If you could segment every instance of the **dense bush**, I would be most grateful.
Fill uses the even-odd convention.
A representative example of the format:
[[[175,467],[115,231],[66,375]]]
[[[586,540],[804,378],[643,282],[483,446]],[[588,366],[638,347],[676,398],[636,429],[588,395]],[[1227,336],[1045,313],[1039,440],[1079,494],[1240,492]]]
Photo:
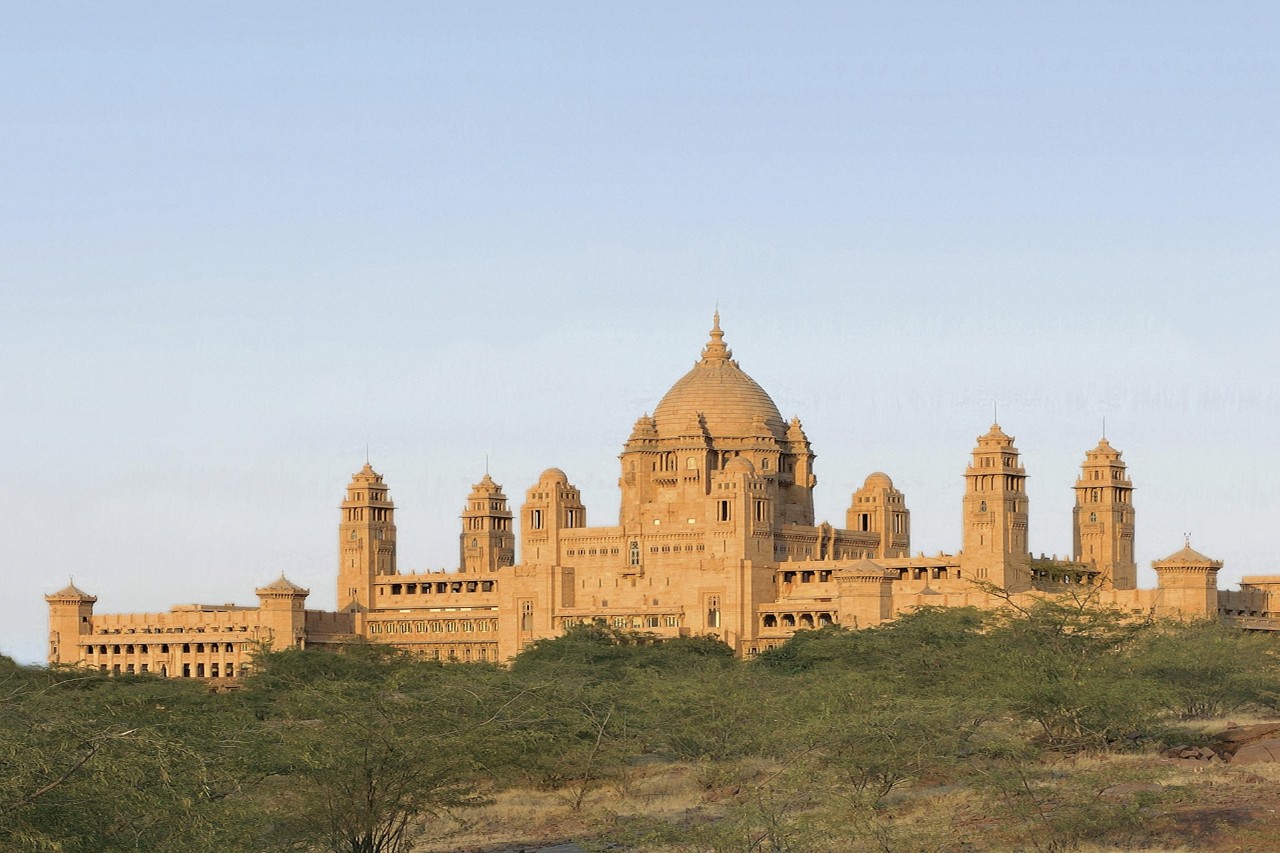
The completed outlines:
[[[596,787],[622,779],[641,756],[691,761],[706,769],[706,783],[741,790],[716,825],[662,829],[663,844],[690,849],[733,849],[738,837],[841,837],[885,832],[878,805],[897,789],[914,784],[964,784],[987,791],[1013,815],[1036,804],[1040,786],[1032,769],[1041,751],[1125,749],[1194,716],[1274,709],[1280,694],[1276,636],[1242,633],[1221,625],[1154,623],[1068,599],[997,612],[926,608],[879,628],[854,633],[833,627],[803,633],[754,661],[739,661],[714,637],[668,640],[588,624],[534,644],[509,667],[429,662],[384,646],[357,643],[341,652],[291,651],[261,655],[242,691],[213,695],[196,682],[19,667],[0,658],[0,850],[279,850],[396,853],[408,850],[435,813],[472,806],[494,789],[517,784],[558,791],[577,808]],[[1064,798],[1054,820],[1085,814],[1061,830],[1065,845],[1142,816],[1087,797]],[[735,761],[772,760],[780,770],[749,785],[729,778]]]

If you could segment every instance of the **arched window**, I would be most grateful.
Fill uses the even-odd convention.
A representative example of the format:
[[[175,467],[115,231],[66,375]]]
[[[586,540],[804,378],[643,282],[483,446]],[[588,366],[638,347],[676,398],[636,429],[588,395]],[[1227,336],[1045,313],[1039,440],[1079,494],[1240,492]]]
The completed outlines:
[[[982,501],[979,506],[979,512],[987,512],[988,510],[986,501]]]
[[[1089,521],[1092,522],[1096,522],[1097,520],[1097,516],[1096,512],[1091,512],[1089,516]]]
[[[640,566],[640,548],[637,541],[631,541],[629,549],[629,565],[634,566]]]
[[[533,629],[533,611],[532,602],[524,601],[521,607],[521,631],[531,632]]]

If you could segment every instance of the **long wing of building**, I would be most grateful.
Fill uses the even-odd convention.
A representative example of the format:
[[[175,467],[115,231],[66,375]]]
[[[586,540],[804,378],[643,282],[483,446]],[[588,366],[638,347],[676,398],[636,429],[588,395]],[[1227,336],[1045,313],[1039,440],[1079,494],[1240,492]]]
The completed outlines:
[[[338,524],[337,612],[306,610],[308,591],[282,578],[257,589],[258,607],[187,605],[152,614],[94,614],[96,598],[71,585],[50,596],[50,661],[116,672],[152,672],[171,677],[235,678],[257,647],[326,646],[364,640],[394,644],[441,660],[505,662],[534,640],[555,636],[571,625],[596,621],[661,637],[715,635],[745,656],[776,646],[798,631],[833,625],[854,629],[875,626],[920,606],[999,606],[1070,591],[1133,612],[1180,618],[1223,616],[1255,629],[1280,630],[1280,577],[1246,577],[1238,592],[1217,590],[1219,563],[1186,546],[1155,565],[1158,588],[1137,589],[1133,485],[1120,453],[1104,438],[1086,454],[1074,491],[1072,558],[1033,557],[1028,550],[1029,503],[1020,453],[998,423],[978,438],[964,475],[961,548],[956,554],[911,555],[911,519],[905,496],[885,473],[873,472],[853,495],[842,528],[814,520],[815,455],[799,418],[784,419],[772,399],[733,359],[717,316],[698,361],[634,427],[621,453],[619,517],[614,525],[590,526],[580,494],[563,471],[550,467],[527,491],[517,519],[501,487],[486,473],[465,499],[457,571],[404,573],[397,567],[395,507],[383,477],[367,463],[349,481]]]

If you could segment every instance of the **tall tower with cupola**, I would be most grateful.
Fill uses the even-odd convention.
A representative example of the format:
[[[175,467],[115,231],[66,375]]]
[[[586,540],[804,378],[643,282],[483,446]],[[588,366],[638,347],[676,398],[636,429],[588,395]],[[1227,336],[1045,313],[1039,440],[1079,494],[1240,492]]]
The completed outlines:
[[[1137,588],[1137,569],[1134,554],[1134,510],[1132,502],[1133,485],[1128,476],[1121,452],[1114,449],[1104,436],[1095,448],[1087,452],[1075,489],[1075,505],[1073,511],[1073,552],[1075,560],[1095,565],[1101,572],[1104,581],[1117,589],[1129,590]]]
[[[964,577],[994,583],[1005,589],[1015,590],[1024,587],[1028,580],[1028,501],[1025,489],[1026,475],[1013,440],[996,422],[981,438],[972,453],[971,463],[965,472],[966,488],[963,500],[963,547],[961,561]]]
[[[337,604],[340,609],[366,610],[371,606],[373,582],[376,576],[396,574],[396,527],[394,521],[394,506],[382,477],[367,463],[354,475],[347,488],[346,498],[341,505],[341,520],[339,530],[339,566],[337,590]]]
[[[459,572],[464,573],[495,573],[502,567],[514,565],[515,541],[512,525],[513,515],[500,485],[495,483],[487,472],[481,481],[474,486],[462,514],[462,530],[460,536],[460,553]]]

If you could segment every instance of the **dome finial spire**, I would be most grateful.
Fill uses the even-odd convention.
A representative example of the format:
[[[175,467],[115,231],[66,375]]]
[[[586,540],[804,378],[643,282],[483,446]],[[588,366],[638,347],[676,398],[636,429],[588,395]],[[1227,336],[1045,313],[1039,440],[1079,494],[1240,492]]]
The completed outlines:
[[[714,362],[726,361],[731,358],[732,353],[724,342],[724,334],[720,326],[720,316],[717,308],[713,316],[713,326],[710,332],[710,339],[702,353],[702,360],[704,364]]]

